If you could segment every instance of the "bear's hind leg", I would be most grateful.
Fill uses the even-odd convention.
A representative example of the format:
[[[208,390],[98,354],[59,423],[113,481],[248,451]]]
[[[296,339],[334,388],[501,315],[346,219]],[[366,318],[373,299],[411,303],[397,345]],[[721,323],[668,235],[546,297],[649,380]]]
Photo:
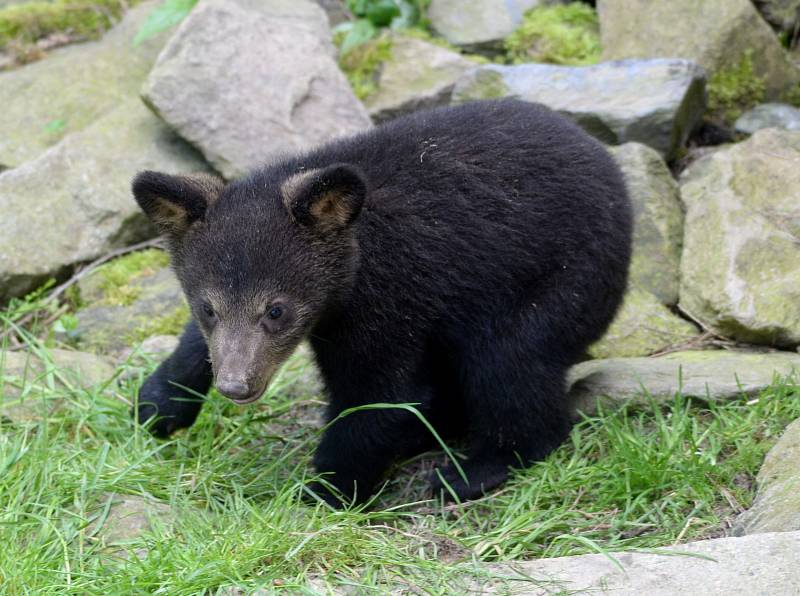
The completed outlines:
[[[565,380],[568,358],[558,353],[557,346],[543,346],[538,342],[541,337],[532,326],[514,329],[506,320],[503,325],[497,325],[494,333],[472,338],[458,350],[461,360],[460,379],[468,417],[469,433],[468,458],[460,464],[469,482],[464,480],[452,464],[434,472],[431,481],[435,497],[443,491],[446,498],[453,498],[443,484],[448,485],[460,500],[476,499],[507,480],[510,466],[525,467],[545,457],[565,440],[571,430],[572,424],[565,393]]]
[[[186,326],[177,348],[156,370],[145,382],[139,390],[138,410],[132,414],[141,424],[150,421],[149,430],[156,436],[167,437],[177,429],[192,426],[204,402],[197,395],[206,395],[213,380],[213,373],[205,340],[196,323],[192,321]]]

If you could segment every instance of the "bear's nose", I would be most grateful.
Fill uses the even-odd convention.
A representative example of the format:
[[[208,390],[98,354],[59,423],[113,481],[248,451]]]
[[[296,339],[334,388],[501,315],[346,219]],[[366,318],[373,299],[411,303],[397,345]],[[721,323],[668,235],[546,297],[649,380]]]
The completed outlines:
[[[225,396],[233,400],[243,400],[251,396],[251,391],[247,383],[240,380],[222,378],[215,383],[217,390]]]

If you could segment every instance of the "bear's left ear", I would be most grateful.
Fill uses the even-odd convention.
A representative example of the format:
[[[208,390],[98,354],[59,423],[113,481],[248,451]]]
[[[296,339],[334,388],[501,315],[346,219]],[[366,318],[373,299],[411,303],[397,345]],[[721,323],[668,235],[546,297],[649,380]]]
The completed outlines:
[[[280,186],[284,204],[294,220],[302,225],[315,227],[323,231],[341,229],[351,224],[359,215],[367,193],[367,187],[363,175],[353,166],[342,164],[337,164],[324,168],[312,170],[291,176]]]
[[[209,206],[217,200],[224,186],[224,182],[218,177],[203,173],[188,175],[172,175],[150,171],[142,171],[134,178],[132,189],[135,199],[150,220],[161,232],[173,240],[180,239],[193,223],[203,219]]]

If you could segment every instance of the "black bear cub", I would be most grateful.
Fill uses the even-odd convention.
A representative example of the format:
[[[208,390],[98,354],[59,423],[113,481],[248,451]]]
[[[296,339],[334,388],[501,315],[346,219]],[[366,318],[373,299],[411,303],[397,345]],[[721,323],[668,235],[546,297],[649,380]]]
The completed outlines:
[[[415,113],[363,133],[263,167],[227,185],[210,176],[175,176],[147,171],[136,176],[132,190],[141,208],[167,237],[174,266],[194,315],[176,350],[141,387],[137,417],[161,437],[193,423],[202,405],[192,393],[206,394],[213,381],[218,391],[240,405],[256,401],[264,392],[273,374],[304,338],[309,338],[328,391],[330,421],[347,408],[374,403],[413,404],[443,436],[466,438],[465,479],[449,464],[431,478],[435,495],[447,484],[459,499],[473,499],[504,482],[511,466],[523,467],[546,456],[563,441],[571,429],[571,411],[565,394],[565,373],[603,333],[614,316],[626,286],[631,240],[631,211],[621,173],[603,146],[563,117],[542,106],[513,100],[479,102]],[[372,408],[341,417],[325,431],[313,462],[335,491],[318,484],[312,490],[333,505],[367,499],[393,463],[436,446],[432,435],[414,413],[401,408]]]

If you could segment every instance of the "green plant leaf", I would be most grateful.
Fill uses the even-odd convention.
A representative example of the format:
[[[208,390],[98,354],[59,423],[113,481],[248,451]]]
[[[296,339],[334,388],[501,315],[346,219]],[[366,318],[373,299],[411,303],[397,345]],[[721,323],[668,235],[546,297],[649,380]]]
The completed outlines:
[[[398,0],[398,3],[400,14],[392,19],[390,26],[393,29],[407,29],[416,26],[420,21],[421,14],[420,9],[417,3],[411,0]]]
[[[378,27],[384,27],[389,25],[393,19],[401,15],[401,10],[393,0],[375,0],[367,6],[366,16],[372,24]]]
[[[134,38],[134,46],[138,45],[157,34],[170,28],[176,25],[184,19],[191,11],[196,4],[198,0],[165,0],[162,4],[152,11]]]
[[[347,7],[350,12],[355,16],[361,17],[366,16],[369,4],[371,3],[371,0],[347,0]]]
[[[342,55],[346,54],[354,48],[368,41],[377,35],[377,29],[369,19],[359,19],[353,23],[352,27],[350,27],[345,36],[340,49]]]

